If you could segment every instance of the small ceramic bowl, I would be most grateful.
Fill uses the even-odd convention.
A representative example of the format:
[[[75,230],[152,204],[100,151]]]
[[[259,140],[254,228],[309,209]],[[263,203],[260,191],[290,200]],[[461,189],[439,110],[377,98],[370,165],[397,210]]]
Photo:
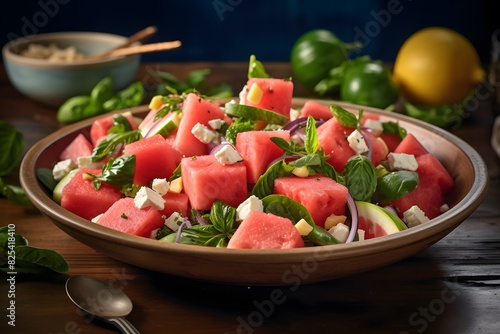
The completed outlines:
[[[90,55],[106,51],[123,43],[127,37],[117,35],[95,32],[58,32],[22,37],[7,43],[2,50],[4,64],[8,76],[12,84],[22,93],[32,99],[50,106],[58,107],[68,98],[79,95],[88,95],[94,86],[102,79],[107,76],[111,77],[116,90],[121,90],[135,80],[140,61],[140,55],[108,58],[97,60],[84,59],[67,62],[60,61],[52,62],[46,59],[34,58],[22,55],[30,43],[34,43],[46,46],[54,43],[60,50],[73,46],[80,53],[84,55]]]

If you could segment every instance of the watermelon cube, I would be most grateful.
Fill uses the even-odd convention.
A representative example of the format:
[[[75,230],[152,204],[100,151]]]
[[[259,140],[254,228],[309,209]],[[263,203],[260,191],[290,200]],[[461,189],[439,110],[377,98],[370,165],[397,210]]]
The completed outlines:
[[[426,215],[430,219],[434,218],[441,214],[440,208],[445,203],[444,199],[445,195],[454,186],[454,180],[437,158],[428,153],[416,157],[418,165],[417,173],[419,177],[419,183],[413,191],[404,197],[390,203],[396,208],[400,217],[403,217],[403,213],[413,205],[417,205]]]
[[[212,155],[205,155],[195,157],[183,158],[181,162],[181,169],[184,191],[188,195],[190,204],[193,209],[202,210],[209,210],[216,199],[220,200],[231,206],[236,207],[246,199],[248,194],[247,183],[247,174],[245,166],[241,162],[223,165]]]
[[[275,179],[274,184],[274,193],[287,196],[303,205],[310,213],[316,225],[323,227],[326,219],[331,215],[345,215],[345,207],[347,202],[348,190],[345,186],[336,182],[332,179],[328,177],[315,175],[303,178],[294,176],[282,177]]]
[[[333,117],[333,113],[330,110],[328,106],[319,102],[313,100],[310,100],[306,101],[301,109],[299,116],[300,118],[305,117],[311,116],[316,119],[320,119],[327,120]]]
[[[247,81],[246,85],[249,90],[251,90],[254,83],[262,93],[258,101],[252,101],[252,99],[248,99],[248,92],[244,104],[273,111],[290,118],[290,113],[292,101],[293,89],[294,87],[292,81],[288,80],[273,78],[252,78]]]
[[[403,138],[401,142],[394,150],[395,153],[399,153],[412,154],[416,157],[429,153],[415,136],[411,134],[407,134],[404,139]]]
[[[96,146],[106,137],[109,131],[113,125],[113,118],[117,115],[113,114],[98,119],[93,122],[90,129],[90,134],[91,140],[93,145]],[[137,129],[138,125],[132,114],[128,112],[129,113],[123,113],[122,115],[127,118],[132,129]]]
[[[150,184],[154,178],[170,178],[180,161],[180,153],[164,138],[160,134],[125,145],[123,152],[125,154],[131,154],[136,156],[136,164],[134,178],[134,184],[139,185],[150,185]]]
[[[160,210],[160,213],[168,218],[173,212],[179,212],[182,216],[187,217],[188,213],[189,200],[187,194],[183,193],[173,193],[169,192],[162,197],[165,201],[163,210]]]
[[[103,182],[98,190],[93,185],[92,178],[84,177],[85,173],[90,173],[98,176],[101,172],[101,169],[85,168],[81,168],[64,187],[61,194],[61,206],[73,213],[79,216],[89,220],[104,212],[118,200],[123,197],[119,189]]]
[[[82,156],[90,156],[92,153],[93,147],[90,141],[80,132],[71,142],[61,153],[59,158],[62,160],[71,159],[76,166],[78,164],[77,159]]]
[[[231,238],[226,248],[241,249],[283,249],[304,247],[304,242],[300,234],[293,224],[289,219],[275,215],[271,213],[266,213],[258,211],[250,211]]]
[[[210,129],[209,121],[215,119],[224,119],[224,111],[221,109],[219,104],[205,99],[193,93],[189,93],[183,103],[182,110],[182,115],[175,139],[175,148],[182,154],[187,157],[198,155],[204,155],[209,153],[209,149],[207,144],[200,141],[191,132],[194,126],[198,123],[204,125]]]
[[[290,140],[290,135],[289,131],[248,131],[238,133],[237,135],[235,147],[243,159],[243,163],[246,167],[247,171],[247,181],[252,184],[256,183],[258,179],[267,169],[270,163],[283,155],[284,151],[271,141],[271,137],[278,137],[288,141]]]
[[[340,124],[336,118],[331,118],[317,128],[317,131],[319,146],[324,150],[325,154],[330,156],[327,162],[333,166],[337,172],[342,172],[349,158],[353,156],[355,153],[349,145],[347,138],[355,128],[346,127]]]
[[[148,207],[141,209],[137,208],[134,203],[134,198],[126,197],[117,201],[97,220],[97,224],[122,232],[143,237],[150,237],[152,231],[163,226],[164,220],[160,212],[154,207]]]

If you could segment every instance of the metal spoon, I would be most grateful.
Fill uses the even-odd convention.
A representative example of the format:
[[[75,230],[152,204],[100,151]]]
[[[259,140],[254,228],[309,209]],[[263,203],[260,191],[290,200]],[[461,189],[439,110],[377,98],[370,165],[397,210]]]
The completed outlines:
[[[131,301],[127,295],[120,289],[114,287],[110,284],[88,276],[80,275],[69,277],[66,283],[66,291],[71,301],[81,309],[91,315],[93,315],[116,326],[123,334],[139,334],[139,331],[125,318],[132,310],[133,306]]]

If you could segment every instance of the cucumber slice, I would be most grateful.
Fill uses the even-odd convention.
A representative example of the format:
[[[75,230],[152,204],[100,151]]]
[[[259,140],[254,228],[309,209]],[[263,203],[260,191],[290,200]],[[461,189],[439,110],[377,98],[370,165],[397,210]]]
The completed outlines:
[[[273,124],[283,125],[288,124],[289,118],[285,116],[270,110],[263,109],[251,106],[233,103],[225,103],[225,113],[231,116],[240,117],[256,121],[262,121]]]
[[[152,126],[143,128],[141,129],[141,133],[144,138],[148,138],[153,136],[159,134],[166,138],[175,130],[177,129],[180,122],[180,116],[177,112],[172,112],[161,119],[155,122]]]
[[[69,182],[78,171],[80,169],[73,169],[65,176],[58,182],[53,191],[53,200],[59,204],[60,204],[62,195],[62,192],[65,185],[69,183]]]
[[[365,233],[369,233],[374,234],[375,237],[392,234],[401,231],[406,230],[407,228],[406,224],[392,212],[379,206],[368,202],[356,201],[356,206],[358,210],[358,217],[360,218],[359,227],[365,229]],[[360,221],[362,217],[364,221]]]

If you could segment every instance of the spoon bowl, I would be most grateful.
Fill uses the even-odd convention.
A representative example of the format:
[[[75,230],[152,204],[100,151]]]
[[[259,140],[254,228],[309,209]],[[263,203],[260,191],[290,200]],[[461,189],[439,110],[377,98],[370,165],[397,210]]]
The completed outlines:
[[[140,333],[125,318],[133,310],[133,304],[129,297],[120,289],[115,287],[111,284],[85,275],[77,275],[69,278],[66,283],[66,292],[71,301],[82,310],[114,325],[124,333]]]

